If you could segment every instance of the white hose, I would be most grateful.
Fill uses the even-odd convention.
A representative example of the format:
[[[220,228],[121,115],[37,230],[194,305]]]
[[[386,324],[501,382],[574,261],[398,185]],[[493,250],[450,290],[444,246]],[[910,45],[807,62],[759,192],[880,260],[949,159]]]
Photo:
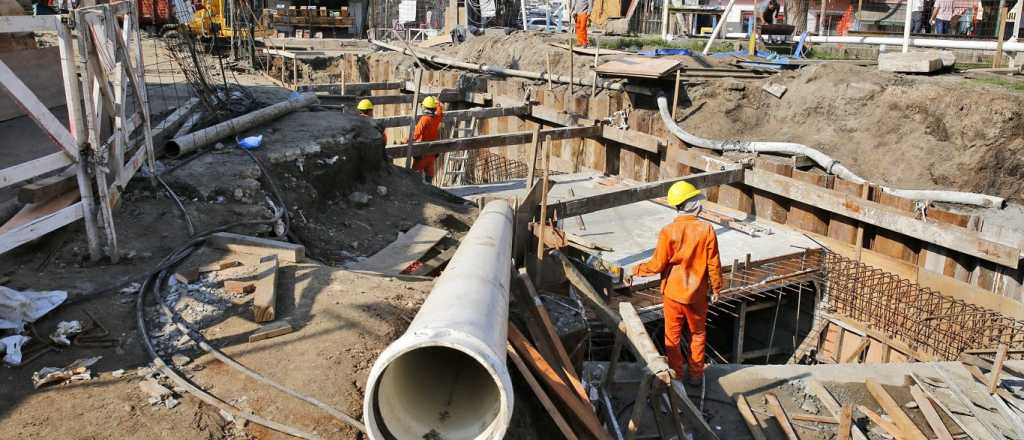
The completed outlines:
[[[672,118],[667,98],[660,94],[657,99],[661,119],[669,131],[686,143],[695,146],[724,152],[731,151],[752,153],[757,152],[779,153],[791,155],[803,155],[808,157],[829,173],[851,182],[862,184],[867,181],[855,174],[839,162],[821,151],[798,143],[784,142],[741,141],[712,140],[699,137],[687,132],[677,125]],[[937,190],[915,190],[897,189],[879,185],[884,192],[900,197],[915,200],[921,200],[1003,208],[1007,205],[1004,198],[977,193]]]

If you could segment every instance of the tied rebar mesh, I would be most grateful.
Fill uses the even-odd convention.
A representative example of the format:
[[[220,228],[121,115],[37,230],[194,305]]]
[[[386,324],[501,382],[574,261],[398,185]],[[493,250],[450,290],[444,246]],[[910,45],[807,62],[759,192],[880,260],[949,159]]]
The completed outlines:
[[[934,355],[939,360],[956,360],[962,352],[972,349],[988,349],[1003,343],[1012,347],[1024,345],[1024,322],[1010,318],[1000,313],[950,297],[929,288],[920,286],[898,276],[833,253],[824,253],[823,279],[827,295],[825,306],[839,318],[857,321],[866,327],[884,333],[895,341],[906,343],[912,349]]]

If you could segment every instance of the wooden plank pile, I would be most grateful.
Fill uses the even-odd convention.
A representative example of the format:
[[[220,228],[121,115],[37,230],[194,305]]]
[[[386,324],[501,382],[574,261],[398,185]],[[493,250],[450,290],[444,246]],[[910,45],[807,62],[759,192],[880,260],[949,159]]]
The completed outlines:
[[[880,432],[884,437],[899,440],[914,440],[968,438],[976,440],[1024,439],[1024,399],[1011,392],[1007,385],[1021,379],[1020,373],[1014,372],[1015,380],[1004,383],[1002,379],[1008,373],[1004,366],[1009,348],[1002,344],[991,361],[979,355],[966,354],[962,357],[963,369],[954,364],[931,364],[932,373],[922,374],[920,369],[912,373],[901,386],[886,386],[873,379],[866,379],[863,383],[871,402],[850,401],[842,403],[821,383],[814,379],[803,379],[806,392],[816,398],[824,414],[806,414],[786,409],[772,392],[764,393],[766,411],[759,411],[751,407],[748,396],[741,393],[734,396],[737,409],[755,440],[766,439],[767,419],[774,419],[787,440],[800,439],[800,426],[820,432],[835,430],[836,439],[867,440],[866,433],[861,427]],[[856,392],[843,392],[844,398],[852,399],[861,394]],[[868,423],[853,423],[858,416],[866,418]],[[897,400],[910,394],[909,401]],[[989,370],[987,375],[982,368]]]

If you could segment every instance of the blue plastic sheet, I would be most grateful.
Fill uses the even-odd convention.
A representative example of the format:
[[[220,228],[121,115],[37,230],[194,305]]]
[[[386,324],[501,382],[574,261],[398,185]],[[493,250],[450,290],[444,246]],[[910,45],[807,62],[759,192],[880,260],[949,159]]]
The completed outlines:
[[[673,55],[692,56],[693,54],[689,49],[679,48],[660,48],[652,50],[640,51],[637,53],[642,56],[669,56]]]

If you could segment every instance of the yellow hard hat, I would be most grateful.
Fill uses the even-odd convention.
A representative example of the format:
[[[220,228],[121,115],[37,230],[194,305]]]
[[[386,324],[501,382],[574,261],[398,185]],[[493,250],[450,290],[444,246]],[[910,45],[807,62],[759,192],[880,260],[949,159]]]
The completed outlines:
[[[357,109],[361,111],[372,110],[373,106],[372,102],[368,99],[364,99],[358,102]]]
[[[438,103],[436,99],[432,96],[427,96],[422,102],[422,106],[426,109],[436,109]]]
[[[667,199],[668,204],[672,206],[678,206],[693,197],[701,194],[701,191],[692,184],[685,181],[681,181],[673,184],[668,190]]]

